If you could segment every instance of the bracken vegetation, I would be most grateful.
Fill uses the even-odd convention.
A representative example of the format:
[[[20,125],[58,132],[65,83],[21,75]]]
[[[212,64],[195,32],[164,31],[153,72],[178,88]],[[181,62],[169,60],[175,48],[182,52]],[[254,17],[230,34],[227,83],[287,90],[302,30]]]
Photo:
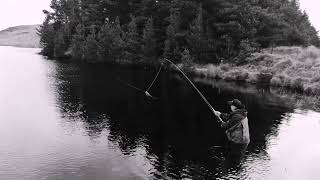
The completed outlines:
[[[261,88],[251,84],[246,83],[242,84],[235,82],[229,82],[225,81],[208,79],[200,77],[195,77],[193,80],[196,82],[207,84],[222,91],[227,91],[235,93],[239,93],[246,95],[246,97],[254,96],[256,98],[244,98],[248,101],[252,100],[256,103],[258,102],[262,102],[270,104],[275,104],[280,103],[289,107],[292,106],[301,110],[309,110],[311,109],[316,111],[320,111],[320,97],[316,95],[305,96],[304,94],[298,93],[293,92],[289,89],[275,87],[271,87],[267,88],[265,87]],[[261,99],[259,100],[257,102],[257,99]],[[245,103],[250,103],[249,101]]]
[[[227,64],[215,65],[211,64],[203,66],[199,66],[194,69],[196,73],[203,76],[228,80],[242,81],[252,83],[261,83],[273,86],[285,87],[312,95],[320,95],[320,49],[313,46],[304,48],[298,47],[277,47],[272,50],[271,48],[262,50],[260,53],[254,53],[251,58],[247,58],[246,63],[242,65]]]

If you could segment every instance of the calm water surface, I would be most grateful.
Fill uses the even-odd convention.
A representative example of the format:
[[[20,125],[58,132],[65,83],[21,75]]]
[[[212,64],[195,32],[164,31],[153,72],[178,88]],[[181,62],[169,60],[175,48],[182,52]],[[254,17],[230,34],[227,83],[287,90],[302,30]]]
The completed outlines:
[[[251,141],[245,156],[240,164],[228,164],[224,154],[224,133],[199,97],[179,75],[171,73],[161,73],[159,79],[150,91],[152,95],[158,97],[158,101],[151,101],[145,98],[143,94],[121,83],[120,79],[142,88],[146,88],[156,72],[147,69],[99,65],[77,65],[47,60],[36,54],[40,50],[8,47],[0,47],[0,179],[13,180],[32,180],[49,179],[82,180],[93,179],[97,180],[114,179],[236,179],[271,180],[275,179],[304,180],[320,180],[320,113],[307,109],[297,109],[285,99],[263,90],[245,91],[235,88],[226,88],[225,84],[220,87],[211,81],[195,78],[196,84],[218,110],[228,112],[226,101],[236,97],[243,101],[248,107],[250,124]]]

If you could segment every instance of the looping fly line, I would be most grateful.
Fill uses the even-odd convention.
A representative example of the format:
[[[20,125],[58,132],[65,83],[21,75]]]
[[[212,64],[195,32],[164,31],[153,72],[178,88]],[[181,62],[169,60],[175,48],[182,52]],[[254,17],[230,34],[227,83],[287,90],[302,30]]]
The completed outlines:
[[[214,115],[216,116],[216,112],[215,110],[209,102],[196,86],[194,84],[180,68],[174,63],[168,59],[164,58],[164,60],[165,60],[173,65],[186,79],[192,86],[200,96],[207,105]],[[143,90],[128,83],[124,81],[119,79],[119,81],[125,84],[130,87],[135,89],[138,91],[142,92],[148,97],[154,99],[158,99],[154,97],[148,92],[151,89],[158,77],[162,69],[163,63],[161,63],[161,65],[155,77],[147,89],[148,90]],[[221,118],[218,115],[217,117],[220,122],[223,122]]]
[[[148,92],[152,87],[157,79],[162,69],[163,64],[161,62],[161,65],[155,77],[151,83],[148,87],[147,90],[143,90],[130,84],[127,82],[125,82],[125,81],[118,78],[119,81],[124,84],[134,89],[143,93],[148,97],[152,99],[159,99],[153,96]]]

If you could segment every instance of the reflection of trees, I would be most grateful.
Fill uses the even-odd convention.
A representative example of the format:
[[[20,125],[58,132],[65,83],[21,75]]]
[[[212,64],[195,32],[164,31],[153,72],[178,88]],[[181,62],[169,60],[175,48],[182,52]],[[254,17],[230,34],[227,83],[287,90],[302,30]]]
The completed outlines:
[[[84,128],[86,128],[87,132],[90,136],[97,136],[106,126],[105,119],[107,118],[104,114],[88,111],[87,103],[86,103],[84,98],[85,94],[85,87],[82,86],[80,75],[80,67],[76,65],[71,64],[57,63],[55,76],[55,86],[57,97],[58,108],[63,118],[67,121],[77,121],[81,120],[81,121],[85,122]]]
[[[154,176],[159,178],[168,176],[175,178],[191,177],[195,179],[213,179],[219,176],[221,164],[221,160],[213,158],[213,156],[221,156],[221,150],[212,153],[211,146],[224,144],[224,132],[219,127],[206,106],[198,96],[185,81],[179,81],[175,77],[162,72],[156,84],[150,91],[152,95],[161,98],[157,101],[148,101],[143,94],[123,85],[116,80],[120,78],[142,89],[146,87],[155,74],[151,71],[131,68],[108,67],[99,65],[84,66],[70,70],[71,65],[61,65],[57,70],[57,77],[63,83],[58,83],[57,88],[59,105],[64,114],[80,113],[79,117],[87,124],[89,136],[95,136],[107,128],[109,132],[109,140],[117,144],[124,154],[131,155],[141,145],[145,146],[150,159],[156,156],[156,161],[151,161],[158,172]],[[277,132],[279,122],[281,115],[292,110],[288,105],[281,105],[283,100],[268,93],[262,93],[257,90],[248,92],[238,91],[239,87],[233,90],[224,88],[228,85],[210,87],[205,82],[197,85],[218,111],[229,111],[226,101],[236,97],[248,105],[251,137],[250,151],[263,150],[266,146],[266,135]]]
[[[68,64],[61,63],[57,63],[55,69],[56,71],[54,75],[53,74],[54,78],[55,91],[59,110],[60,110],[62,115],[71,117],[79,115],[84,113],[85,112],[85,108],[82,102],[81,97],[82,93],[80,88],[79,87],[79,67]]]

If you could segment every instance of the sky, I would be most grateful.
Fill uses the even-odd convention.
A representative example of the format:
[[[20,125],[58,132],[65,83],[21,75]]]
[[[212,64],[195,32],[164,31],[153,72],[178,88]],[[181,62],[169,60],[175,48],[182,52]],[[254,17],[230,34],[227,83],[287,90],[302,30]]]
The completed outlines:
[[[0,0],[0,30],[10,27],[20,25],[41,24],[44,19],[44,16],[42,12],[43,9],[49,9],[49,7],[51,0]],[[306,10],[309,15],[310,21],[315,26],[318,31],[320,31],[320,0],[300,0],[301,8],[302,10]]]
[[[319,31],[320,31],[320,1],[318,0],[300,0],[300,6],[302,10],[306,10],[306,11],[309,16],[309,18],[313,26]],[[318,34],[320,34],[319,32]]]
[[[51,0],[0,0],[0,30],[2,30],[6,28],[19,25],[23,25],[40,24],[43,22],[45,16],[44,15],[42,11],[44,9],[49,9],[49,7]]]

